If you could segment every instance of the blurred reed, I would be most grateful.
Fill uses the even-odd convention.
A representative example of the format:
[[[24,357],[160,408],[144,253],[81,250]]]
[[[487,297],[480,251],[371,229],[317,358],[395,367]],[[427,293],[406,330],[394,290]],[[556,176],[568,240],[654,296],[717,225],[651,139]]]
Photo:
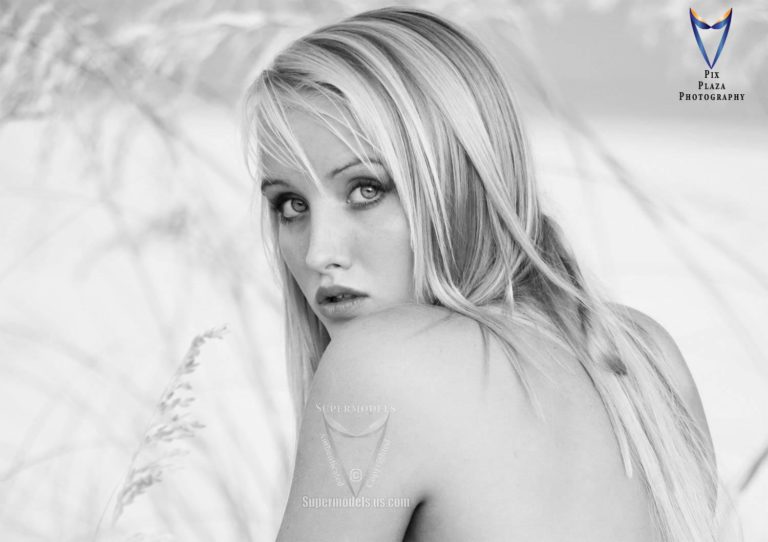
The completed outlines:
[[[169,445],[180,439],[192,438],[197,430],[206,427],[190,413],[189,408],[195,398],[188,377],[198,366],[198,356],[202,345],[211,338],[222,339],[225,328],[220,328],[207,331],[195,337],[187,353],[161,397],[154,417],[131,461],[127,476],[117,494],[113,514],[112,525],[116,524],[126,506],[130,505],[134,499],[153,485],[162,481],[163,471],[173,464],[173,459],[189,452],[179,448],[170,448]]]

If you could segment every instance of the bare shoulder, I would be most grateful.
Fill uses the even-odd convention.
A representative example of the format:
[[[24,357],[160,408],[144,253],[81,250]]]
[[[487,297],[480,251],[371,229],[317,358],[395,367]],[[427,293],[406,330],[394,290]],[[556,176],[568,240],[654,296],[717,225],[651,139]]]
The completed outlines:
[[[420,343],[427,343],[457,330],[457,327],[466,327],[471,324],[471,320],[443,307],[420,304],[401,304],[361,317],[349,321],[341,330],[338,337],[334,341],[337,345],[362,347],[368,345],[379,347],[395,339],[413,344]]]
[[[294,476],[278,541],[348,539],[387,542],[402,540],[416,506],[431,499],[445,474],[434,449],[448,449],[439,440],[449,438],[454,424],[459,423],[454,415],[462,401],[458,394],[468,392],[465,382],[455,376],[461,365],[457,348],[461,343],[463,333],[470,337],[470,324],[445,309],[423,306],[400,306],[350,321],[333,339],[323,355],[312,381],[301,424]],[[324,510],[326,503],[345,498],[360,502],[359,507]]]
[[[385,404],[394,408],[391,427],[393,443],[397,442],[407,463],[398,466],[400,472],[419,472],[408,483],[418,482],[425,493],[444,476],[434,455],[435,445],[464,428],[476,423],[476,412],[483,408],[482,353],[482,340],[479,326],[475,321],[444,308],[421,305],[402,305],[356,319],[334,338],[321,359],[310,390],[310,400],[317,402],[342,402],[346,404]]]
[[[405,400],[418,388],[420,404],[426,404],[430,391],[439,388],[445,393],[456,380],[450,373],[468,365],[465,357],[480,341],[480,331],[477,323],[448,309],[434,306],[413,304],[396,306],[350,321],[331,342],[321,360],[312,387],[329,385],[328,380],[366,394],[385,394]]]
[[[669,332],[658,322],[646,314],[630,307],[620,306],[619,310],[625,313],[630,319],[633,324],[650,338],[652,345],[658,349],[657,363],[663,364],[663,368],[685,403],[690,412],[709,439],[709,430],[700,396],[691,372],[680,350]]]
[[[431,378],[436,384],[442,375],[466,361],[462,358],[475,340],[480,339],[480,328],[475,321],[442,307],[412,304],[395,306],[348,322],[331,342],[321,359],[317,377],[321,371],[343,372],[348,375],[355,375],[362,380],[356,384],[383,386],[390,383],[401,389],[407,384],[399,381],[404,378],[415,380]]]

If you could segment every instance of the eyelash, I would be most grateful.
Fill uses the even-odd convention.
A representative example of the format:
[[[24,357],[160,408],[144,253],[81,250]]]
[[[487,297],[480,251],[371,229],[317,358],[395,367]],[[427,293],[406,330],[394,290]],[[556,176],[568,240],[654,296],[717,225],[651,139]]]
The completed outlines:
[[[350,203],[351,207],[356,209],[369,208],[377,204],[383,200],[385,195],[389,190],[378,181],[373,179],[361,178],[355,182],[349,193],[350,195],[359,188],[373,187],[378,189],[378,197],[367,202],[361,203]],[[288,202],[295,199],[301,200],[301,197],[293,193],[280,193],[270,201],[270,209],[278,215],[280,223],[285,224],[290,223],[302,217],[304,213],[298,215],[294,217],[286,217],[282,211],[283,206]],[[349,202],[349,195],[346,200]]]

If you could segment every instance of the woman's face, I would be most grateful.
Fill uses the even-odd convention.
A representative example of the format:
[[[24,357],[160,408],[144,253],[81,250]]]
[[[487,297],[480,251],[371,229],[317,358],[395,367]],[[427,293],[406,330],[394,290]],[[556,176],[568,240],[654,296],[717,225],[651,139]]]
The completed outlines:
[[[320,121],[305,113],[293,110],[287,113],[288,121],[312,168],[321,181],[318,188],[304,171],[264,157],[262,192],[278,216],[278,243],[285,262],[313,310],[333,338],[335,332],[356,316],[372,313],[389,306],[413,301],[413,256],[409,241],[409,227],[393,182],[370,147],[362,146],[356,153]],[[346,141],[355,141],[350,131],[339,125],[338,131]],[[359,161],[358,154],[373,162],[370,167]]]

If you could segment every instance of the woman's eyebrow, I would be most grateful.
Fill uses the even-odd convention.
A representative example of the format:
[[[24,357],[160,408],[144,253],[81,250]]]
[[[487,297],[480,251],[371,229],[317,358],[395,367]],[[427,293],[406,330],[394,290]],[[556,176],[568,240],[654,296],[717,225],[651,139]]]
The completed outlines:
[[[335,169],[330,172],[330,177],[334,177],[346,170],[354,166],[362,164],[373,164],[384,167],[382,162],[376,158],[365,157],[361,158],[356,158],[345,164]],[[289,183],[283,180],[274,178],[263,178],[261,185],[261,190],[263,193],[265,189],[271,186],[280,185],[287,187],[291,187]]]
[[[263,192],[268,187],[276,185],[282,185],[288,187],[289,185],[288,183],[280,179],[264,178],[261,184],[261,191]]]
[[[383,167],[382,163],[378,158],[362,157],[363,158],[358,157],[347,163],[331,171],[330,176],[334,177],[342,172],[347,169],[356,165],[365,163],[366,165],[371,164],[375,164]]]

